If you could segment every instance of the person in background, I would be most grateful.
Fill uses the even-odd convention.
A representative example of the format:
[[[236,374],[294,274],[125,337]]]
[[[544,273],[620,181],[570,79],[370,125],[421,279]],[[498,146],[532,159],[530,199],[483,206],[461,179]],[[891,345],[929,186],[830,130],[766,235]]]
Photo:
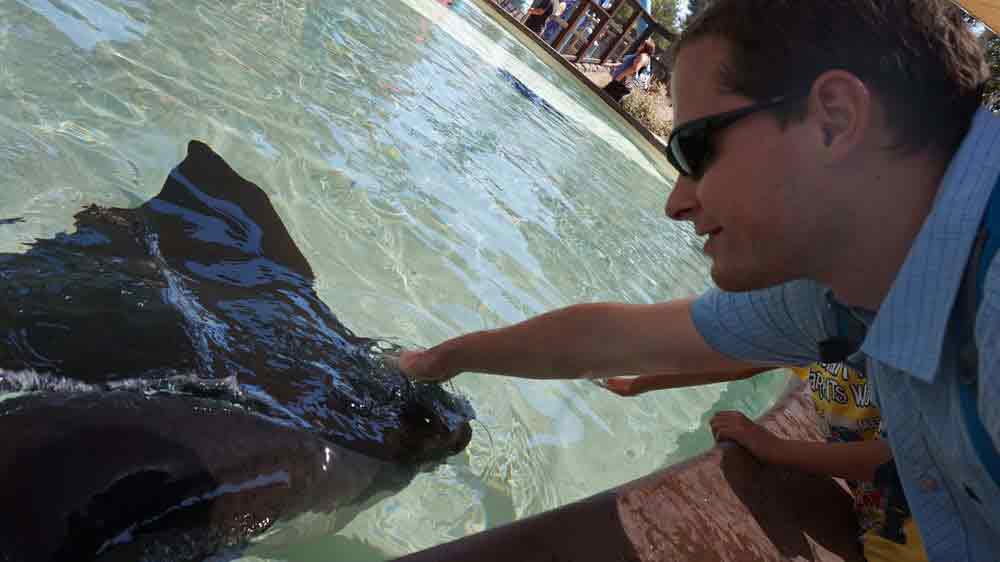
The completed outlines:
[[[527,11],[528,16],[523,24],[535,33],[541,35],[544,25],[553,12],[554,8],[552,0],[535,0],[531,7]]]
[[[631,91],[630,84],[641,82],[644,74],[651,73],[652,57],[655,51],[655,44],[652,40],[646,39],[633,54],[626,55],[612,73],[612,79],[603,89],[605,93],[612,97],[615,101],[620,103],[623,97]]]
[[[738,443],[763,462],[819,475],[846,479],[853,495],[861,545],[866,562],[922,562],[927,560],[920,535],[902,490],[889,445],[880,435],[881,415],[872,398],[871,384],[863,372],[844,363],[816,363],[808,367],[791,369],[806,383],[815,408],[820,431],[826,439],[825,443],[787,440],[776,436],[740,412],[724,411],[717,413],[709,423],[716,441],[730,440]],[[598,383],[620,396],[635,396],[651,391],[678,387],[681,378],[669,377],[640,376],[610,378]],[[769,369],[758,368],[738,372],[743,379]],[[701,373],[694,379],[700,383],[712,376]],[[720,379],[733,379],[729,374],[721,374]]]
[[[604,43],[611,37],[606,29],[600,37],[596,37],[594,42],[584,55],[584,59],[591,58],[595,58],[599,52],[601,52],[606,45]],[[590,21],[587,33],[588,41],[591,34],[595,32],[600,20],[595,16]],[[613,5],[613,0],[604,0],[601,4],[602,9],[609,11]]]
[[[562,27],[560,24],[560,19],[567,8],[567,2],[560,2],[555,8],[552,15],[548,20],[543,31],[542,36],[543,40],[551,44],[558,35]]]

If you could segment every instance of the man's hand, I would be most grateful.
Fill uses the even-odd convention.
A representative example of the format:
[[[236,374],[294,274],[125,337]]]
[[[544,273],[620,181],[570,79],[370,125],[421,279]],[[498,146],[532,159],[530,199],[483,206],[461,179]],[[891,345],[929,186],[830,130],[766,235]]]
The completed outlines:
[[[398,366],[405,376],[417,382],[444,382],[456,376],[458,372],[449,372],[442,369],[440,363],[433,350],[403,350],[398,358]]]
[[[710,421],[710,426],[716,441],[730,440],[738,443],[747,449],[757,458],[766,462],[772,462],[774,449],[780,444],[781,440],[777,437],[739,412],[733,411],[724,411],[716,414]]]

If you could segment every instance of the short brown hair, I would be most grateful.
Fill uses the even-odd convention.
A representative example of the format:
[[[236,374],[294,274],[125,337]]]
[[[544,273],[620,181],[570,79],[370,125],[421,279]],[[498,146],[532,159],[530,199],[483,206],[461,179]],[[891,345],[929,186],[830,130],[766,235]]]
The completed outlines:
[[[981,88],[990,76],[983,49],[963,20],[961,10],[946,0],[712,0],[688,25],[671,49],[672,63],[683,47],[703,37],[714,36],[727,41],[731,47],[727,65],[715,70],[724,92],[739,94],[757,101],[806,89],[822,73],[836,68],[851,72],[868,85],[885,106],[888,124],[897,134],[897,148],[917,150],[932,145],[950,152],[956,150],[981,102]],[[804,103],[778,113],[783,122],[804,118]]]

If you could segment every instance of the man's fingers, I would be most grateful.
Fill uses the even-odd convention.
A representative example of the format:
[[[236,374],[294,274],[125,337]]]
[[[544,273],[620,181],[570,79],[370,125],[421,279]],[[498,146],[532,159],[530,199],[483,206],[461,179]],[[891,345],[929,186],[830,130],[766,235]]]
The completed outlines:
[[[384,364],[388,367],[394,369],[402,371],[402,368],[400,364],[400,355],[396,353],[387,352],[382,354],[381,359]]]
[[[404,375],[412,380],[420,382],[439,382],[448,378],[441,373],[435,373],[428,369],[427,361],[423,352],[418,350],[404,350],[397,356],[397,366]]]

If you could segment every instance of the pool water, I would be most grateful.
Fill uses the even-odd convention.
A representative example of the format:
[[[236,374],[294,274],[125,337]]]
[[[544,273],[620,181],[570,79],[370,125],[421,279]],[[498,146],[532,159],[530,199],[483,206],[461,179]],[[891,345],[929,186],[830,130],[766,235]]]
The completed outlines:
[[[0,221],[0,252],[23,251],[25,243],[71,228],[73,214],[84,205],[135,206],[156,194],[192,137],[207,142],[244,176],[263,187],[316,273],[319,294],[343,322],[359,334],[386,338],[407,346],[426,346],[468,331],[509,324],[551,309],[583,301],[653,302],[697,293],[709,285],[707,261],[690,226],[665,219],[662,209],[674,177],[664,159],[588,88],[477,1],[459,0],[449,7],[434,0],[183,0],[0,0],[0,171],[7,184],[0,194],[0,219],[23,218],[23,222]],[[479,415],[469,449],[419,476],[404,490],[379,501],[341,528],[322,514],[304,514],[221,559],[292,561],[386,560],[571,502],[697,454],[712,444],[705,425],[714,410],[736,408],[754,416],[769,406],[786,381],[777,373],[752,380],[622,399],[587,381],[532,381],[468,374],[454,380],[453,390],[469,398]]]

